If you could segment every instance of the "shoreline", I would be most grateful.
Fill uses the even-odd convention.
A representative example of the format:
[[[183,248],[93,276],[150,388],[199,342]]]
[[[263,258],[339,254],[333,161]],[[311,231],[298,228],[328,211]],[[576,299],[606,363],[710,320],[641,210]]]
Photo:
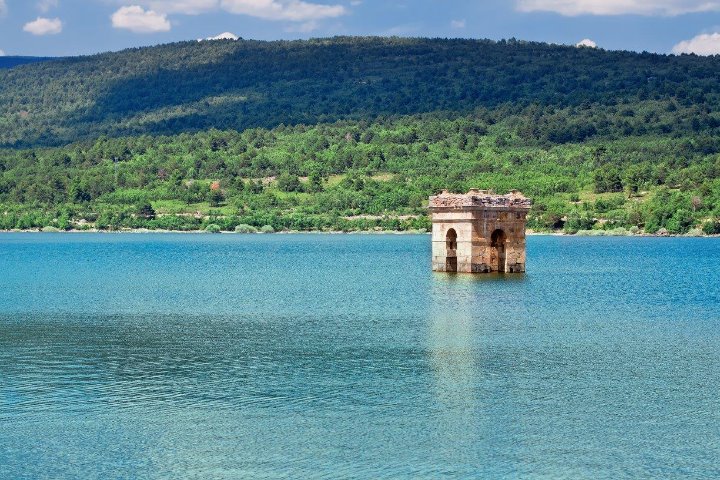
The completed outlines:
[[[39,229],[14,230],[0,230],[0,233],[70,234],[80,234],[84,233],[99,234],[196,234],[251,235],[284,235],[307,234],[352,235],[430,235],[431,232],[385,230],[377,231],[351,231],[347,232],[338,230],[326,231],[319,231],[315,230],[303,231],[287,230],[289,231],[242,233],[230,231],[212,232],[201,230],[192,230],[136,229],[110,230],[88,229],[76,229],[52,231],[44,231]],[[544,232],[528,231],[525,236],[556,236],[586,238],[620,238],[624,237],[657,238],[719,238],[720,234],[704,234],[700,235],[678,234],[656,234],[642,233],[618,235],[613,234],[580,235],[563,232]]]

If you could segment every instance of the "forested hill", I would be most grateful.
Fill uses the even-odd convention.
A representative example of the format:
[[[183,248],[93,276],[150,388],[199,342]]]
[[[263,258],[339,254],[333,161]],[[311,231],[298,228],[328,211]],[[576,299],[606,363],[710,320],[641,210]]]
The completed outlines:
[[[23,147],[66,144],[82,139],[148,134],[172,134],[210,128],[233,129],[327,122],[343,119],[374,119],[379,116],[440,112],[464,113],[511,104],[513,109],[538,108],[540,116],[553,115],[555,107],[570,108],[576,118],[610,108],[622,112],[648,102],[659,102],[680,113],[642,119],[643,133],[705,132],[714,134],[720,124],[715,113],[720,108],[720,59],[618,52],[516,41],[378,38],[341,38],[300,41],[234,41],[188,42],[31,64],[0,71],[0,147]],[[601,117],[596,124],[574,129],[565,141],[579,141],[602,135],[604,122]]]

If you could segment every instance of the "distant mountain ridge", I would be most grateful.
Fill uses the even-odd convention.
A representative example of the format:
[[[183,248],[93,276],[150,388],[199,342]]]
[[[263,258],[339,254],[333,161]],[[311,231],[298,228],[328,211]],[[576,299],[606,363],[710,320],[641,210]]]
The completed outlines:
[[[60,145],[104,135],[121,136],[172,134],[216,128],[241,130],[252,127],[274,127],[281,124],[314,124],[342,119],[371,120],[379,116],[440,112],[467,113],[479,108],[524,108],[528,106],[590,108],[673,99],[707,117],[720,109],[720,58],[608,51],[512,40],[496,42],[487,40],[357,37],[341,37],[303,41],[249,41],[184,42],[96,55],[54,60],[0,71],[0,147]],[[713,119],[698,126],[707,131],[718,128]]]

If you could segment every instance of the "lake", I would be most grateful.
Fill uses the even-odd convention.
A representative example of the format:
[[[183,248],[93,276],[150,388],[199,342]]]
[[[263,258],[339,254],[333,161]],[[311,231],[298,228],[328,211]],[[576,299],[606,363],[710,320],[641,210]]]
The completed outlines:
[[[605,478],[718,478],[720,467],[720,238],[630,238],[528,237],[528,274],[476,276],[431,273],[428,235],[10,234],[0,234],[0,478],[159,478]]]

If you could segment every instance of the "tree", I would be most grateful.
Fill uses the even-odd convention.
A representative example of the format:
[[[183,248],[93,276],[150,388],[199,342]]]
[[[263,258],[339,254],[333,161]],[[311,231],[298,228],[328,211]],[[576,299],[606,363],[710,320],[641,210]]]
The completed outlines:
[[[225,196],[222,190],[217,189],[215,190],[211,190],[209,197],[209,202],[211,207],[219,207],[225,200]]]
[[[80,203],[84,202],[88,202],[92,200],[92,196],[86,183],[74,182],[73,183],[70,188],[69,193],[69,198],[71,202],[76,202]]]
[[[596,193],[617,192],[622,192],[623,186],[619,171],[615,166],[607,164],[609,165],[604,165],[595,171],[594,177],[595,191]]]
[[[156,217],[156,213],[154,209],[150,203],[146,201],[146,203],[140,205],[137,211],[138,216],[146,219],[151,220]]]
[[[322,176],[316,172],[312,172],[309,177],[308,185],[306,190],[311,193],[317,193],[323,191]]]
[[[302,186],[298,176],[283,172],[277,179],[278,187],[281,191],[288,192],[293,192],[302,191]]]

